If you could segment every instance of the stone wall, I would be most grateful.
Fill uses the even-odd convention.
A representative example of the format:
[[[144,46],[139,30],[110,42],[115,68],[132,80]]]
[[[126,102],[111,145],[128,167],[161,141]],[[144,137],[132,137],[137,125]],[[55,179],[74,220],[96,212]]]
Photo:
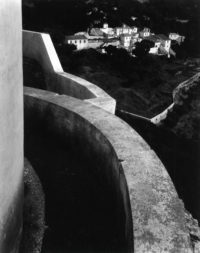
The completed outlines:
[[[38,122],[43,122],[48,130],[55,131],[72,143],[72,148],[75,147],[79,152],[83,152],[84,156],[88,158],[88,162],[95,162],[100,169],[96,171],[97,176],[103,180],[112,188],[118,202],[119,221],[122,221],[120,225],[127,247],[123,252],[136,252],[140,253],[145,252],[192,252],[192,248],[190,238],[185,219],[185,212],[183,204],[179,198],[169,176],[161,162],[143,139],[131,128],[124,122],[115,116],[88,103],[70,97],[60,96],[54,93],[29,88],[25,88],[25,119],[29,124],[33,125],[35,116]]]
[[[22,222],[22,201],[23,179],[23,105],[22,72],[22,58],[21,19],[21,0],[2,0],[0,10],[0,49],[1,53],[0,58],[0,252],[5,253],[18,252],[18,248],[21,234]]]

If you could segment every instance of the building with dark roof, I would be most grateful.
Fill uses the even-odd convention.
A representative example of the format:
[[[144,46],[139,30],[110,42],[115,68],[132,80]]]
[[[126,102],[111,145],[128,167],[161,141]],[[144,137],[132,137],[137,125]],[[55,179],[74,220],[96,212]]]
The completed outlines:
[[[139,32],[140,37],[143,38],[149,37],[151,34],[150,29],[149,28],[145,28]]]
[[[66,36],[65,39],[65,44],[72,44],[76,46],[77,48],[77,50],[79,50],[83,49],[88,48],[88,38],[84,35],[73,35],[71,36]]]
[[[180,35],[177,33],[170,33],[169,35],[169,39],[171,39],[173,41],[179,43],[177,44],[182,44],[180,43],[184,42],[185,38],[185,36]]]
[[[149,36],[146,38],[144,39],[150,41],[154,43],[154,46],[150,49],[149,53],[155,54],[168,55],[168,57],[170,56],[171,40],[166,36],[162,34],[157,34],[159,35],[153,35]]]
[[[103,30],[102,32],[100,28],[91,28],[89,32],[89,35],[92,36],[103,37],[104,35]]]

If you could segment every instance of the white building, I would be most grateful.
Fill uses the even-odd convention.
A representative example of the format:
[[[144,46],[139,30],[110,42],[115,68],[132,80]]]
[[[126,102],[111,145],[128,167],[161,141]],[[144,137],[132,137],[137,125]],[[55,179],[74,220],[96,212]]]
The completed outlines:
[[[103,26],[103,28],[100,28],[101,31],[106,34],[112,36],[114,36],[114,29],[110,27],[109,27],[107,23],[106,22]]]
[[[166,56],[170,57],[171,41],[168,37],[162,34],[158,35],[152,35],[146,38],[145,39],[154,43],[154,46],[151,48],[150,49],[149,53],[153,54],[162,55],[168,55]]]
[[[160,38],[161,42],[161,46],[167,51],[168,55],[171,47],[171,40],[166,36],[162,34],[158,34],[160,35],[156,35]]]
[[[126,25],[121,26],[123,27],[118,27],[114,28],[114,29],[116,36],[119,36],[123,34],[131,34],[136,33],[138,32],[138,28],[134,26],[135,27],[130,27]]]
[[[150,29],[148,28],[144,28],[141,32],[140,30],[140,34],[139,32],[141,38],[145,38],[150,36],[151,34]]]
[[[184,42],[185,38],[185,36],[182,36],[177,33],[170,33],[169,35],[169,39],[173,40],[171,41],[177,41],[180,45],[180,43]]]
[[[132,33],[138,33],[138,29],[135,25],[134,27],[131,27],[132,31]]]
[[[128,34],[121,34],[120,37],[121,42],[122,46],[126,47],[126,48],[130,47],[132,38],[132,35],[127,33]]]
[[[65,44],[74,44],[76,46],[77,50],[85,49],[88,48],[88,40],[86,36],[84,35],[74,35],[70,36],[66,36],[65,39]]]

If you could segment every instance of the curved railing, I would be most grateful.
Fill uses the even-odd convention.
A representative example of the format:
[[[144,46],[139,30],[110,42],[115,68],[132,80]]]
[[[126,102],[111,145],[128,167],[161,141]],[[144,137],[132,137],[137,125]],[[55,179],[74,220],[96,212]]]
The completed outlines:
[[[74,75],[64,72],[60,62],[49,34],[29,31],[23,31],[23,55],[31,58],[38,61],[41,65],[45,73],[46,81],[46,86],[48,90],[53,91],[60,94],[64,94],[70,96],[90,102],[95,105],[112,113],[115,113],[116,101],[100,88],[92,83]]]
[[[125,238],[127,246],[127,252],[192,252],[189,235],[185,222],[184,206],[178,196],[170,178],[163,165],[155,154],[144,140],[128,125],[117,117],[86,102],[70,97],[62,96],[46,91],[29,88],[25,88],[24,94],[25,108],[25,120],[32,119],[31,115],[36,115],[44,121],[48,129],[54,128],[64,137],[75,138],[85,156],[94,161],[102,169],[97,171],[97,175],[104,178],[107,183],[114,190],[118,203],[119,219],[123,218],[123,234]]]

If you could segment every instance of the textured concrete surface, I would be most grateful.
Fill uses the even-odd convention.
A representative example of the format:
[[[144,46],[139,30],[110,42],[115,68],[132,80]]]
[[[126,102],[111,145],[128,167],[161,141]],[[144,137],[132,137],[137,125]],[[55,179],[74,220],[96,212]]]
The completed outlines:
[[[129,252],[165,252],[193,252],[189,231],[185,223],[186,223],[183,203],[178,197],[171,180],[163,165],[155,154],[141,137],[131,128],[124,122],[115,116],[88,103],[69,97],[34,89],[25,88],[25,112],[37,113],[38,117],[45,119],[50,130],[55,125],[59,126],[60,131],[65,133],[66,135],[75,137],[79,146],[86,156],[92,157],[97,164],[103,164],[104,169],[98,172],[99,177],[103,178],[115,192],[118,199],[120,214],[124,219],[123,228]]]
[[[60,94],[64,94],[70,96],[80,99],[87,99],[88,102],[95,103],[99,107],[112,113],[115,113],[116,104],[115,100],[99,87],[81,78],[68,73],[64,72],[50,37],[49,34],[27,31],[23,31],[23,54],[25,57],[29,57],[38,61],[42,66],[46,76],[46,82],[47,90],[53,91]],[[106,104],[104,102],[106,98]]]
[[[18,251],[19,242],[21,233],[22,211],[23,176],[23,101],[22,78],[22,62],[21,15],[21,0],[2,0],[0,10],[0,84],[0,253],[13,253]]]
[[[24,86],[35,88],[42,89],[46,90],[46,84],[45,79],[44,72],[42,68],[39,63],[35,60],[31,58],[23,57],[23,80]]]

